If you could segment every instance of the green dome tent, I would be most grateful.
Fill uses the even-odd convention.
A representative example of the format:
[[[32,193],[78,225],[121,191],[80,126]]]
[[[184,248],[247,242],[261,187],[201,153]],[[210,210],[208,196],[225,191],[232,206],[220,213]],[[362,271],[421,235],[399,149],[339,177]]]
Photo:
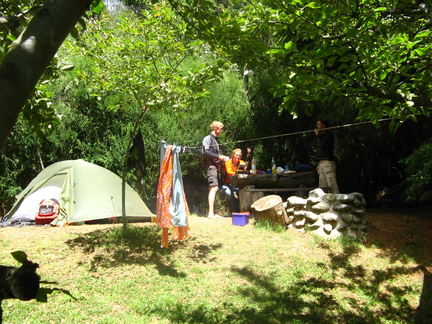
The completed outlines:
[[[55,163],[43,169],[17,197],[17,201],[12,208],[5,216],[5,220],[30,220],[36,216],[40,202],[45,199],[57,199],[60,203],[60,215],[54,220],[52,224],[62,220],[68,223],[78,223],[122,216],[122,179],[109,170],[83,160],[68,160]],[[125,202],[127,219],[148,220],[154,216],[136,192],[126,183]]]

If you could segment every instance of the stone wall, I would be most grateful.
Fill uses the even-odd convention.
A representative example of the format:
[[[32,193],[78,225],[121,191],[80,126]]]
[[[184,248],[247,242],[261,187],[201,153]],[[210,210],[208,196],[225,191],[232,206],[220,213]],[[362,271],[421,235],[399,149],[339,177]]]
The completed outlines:
[[[288,217],[288,227],[302,231],[307,230],[311,232],[327,238],[334,238],[344,236],[357,240],[364,240],[369,232],[365,217],[364,219],[366,202],[361,193],[339,194],[326,193],[320,188],[310,191],[308,199],[293,196],[288,198],[285,204]]]

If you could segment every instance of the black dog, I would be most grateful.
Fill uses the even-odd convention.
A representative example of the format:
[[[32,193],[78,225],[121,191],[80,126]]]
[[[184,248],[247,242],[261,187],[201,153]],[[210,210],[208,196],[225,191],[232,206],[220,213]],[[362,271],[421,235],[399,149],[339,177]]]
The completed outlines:
[[[27,301],[36,297],[38,293],[40,284],[40,278],[36,271],[39,265],[30,261],[25,260],[19,268],[7,266],[0,266],[0,324],[2,321],[2,316],[1,301],[4,299],[16,298]]]

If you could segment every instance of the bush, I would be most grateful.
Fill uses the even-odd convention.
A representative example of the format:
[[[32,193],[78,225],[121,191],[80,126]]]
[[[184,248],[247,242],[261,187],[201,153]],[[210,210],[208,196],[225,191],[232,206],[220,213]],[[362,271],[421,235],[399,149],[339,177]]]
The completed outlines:
[[[417,200],[423,192],[425,186],[431,183],[432,177],[432,139],[431,139],[419,146],[410,156],[400,161],[406,166],[406,170],[408,175],[408,179],[410,182],[409,188],[407,189],[408,199],[411,201]]]

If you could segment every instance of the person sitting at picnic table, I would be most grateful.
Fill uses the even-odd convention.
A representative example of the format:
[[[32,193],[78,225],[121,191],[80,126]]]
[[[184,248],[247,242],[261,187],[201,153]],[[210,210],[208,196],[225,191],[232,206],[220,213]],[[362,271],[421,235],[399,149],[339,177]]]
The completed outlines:
[[[245,161],[241,160],[242,156],[242,150],[236,147],[233,151],[230,159],[225,162],[225,166],[226,176],[224,185],[222,185],[221,190],[228,196],[232,212],[239,212],[239,188],[233,188],[230,183],[230,177],[236,174],[238,170],[240,165],[245,165]]]

